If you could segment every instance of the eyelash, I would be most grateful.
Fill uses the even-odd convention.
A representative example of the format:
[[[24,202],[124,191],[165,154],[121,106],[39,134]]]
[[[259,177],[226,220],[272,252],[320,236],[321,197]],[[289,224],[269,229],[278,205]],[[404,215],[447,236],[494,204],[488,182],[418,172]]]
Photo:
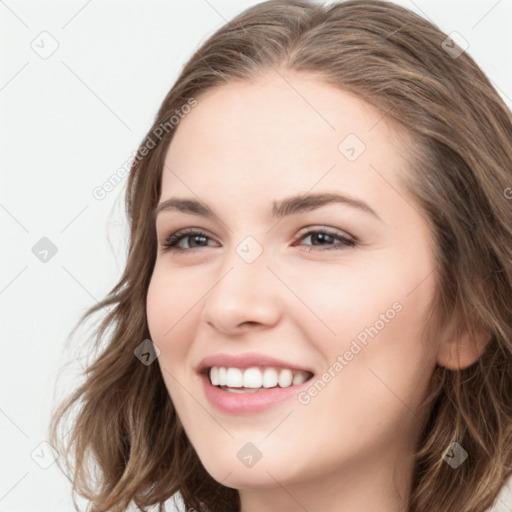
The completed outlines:
[[[191,248],[180,248],[177,244],[182,240],[190,236],[201,236],[210,239],[209,235],[203,231],[198,229],[188,228],[169,235],[161,246],[162,246],[163,252],[190,252],[210,246],[203,246]],[[322,234],[339,240],[342,242],[338,244],[329,244],[335,247],[322,248],[315,248],[316,246],[310,245],[308,251],[344,250],[344,248],[357,246],[358,242],[353,238],[349,238],[334,232],[322,229],[308,231],[300,236],[299,240],[306,238],[311,235],[315,235]]]

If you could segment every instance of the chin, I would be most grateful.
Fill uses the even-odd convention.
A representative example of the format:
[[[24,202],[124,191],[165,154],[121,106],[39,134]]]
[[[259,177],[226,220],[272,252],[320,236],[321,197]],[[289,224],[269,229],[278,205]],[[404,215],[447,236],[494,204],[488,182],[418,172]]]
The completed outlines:
[[[275,454],[271,457],[267,457],[263,456],[251,466],[244,464],[243,459],[243,452],[238,458],[237,453],[241,449],[238,445],[234,450],[220,450],[216,453],[210,452],[207,457],[200,457],[201,462],[210,476],[219,483],[224,486],[237,489],[252,488],[263,488],[278,487],[276,480],[282,484],[289,482],[295,475],[291,474],[289,463],[285,461],[282,454]],[[297,471],[296,467],[292,471]]]
[[[207,470],[211,477],[223,486],[238,489],[248,489],[277,487],[276,480],[282,482],[286,480],[282,475],[276,474],[276,470],[272,470],[272,468],[266,468],[262,466],[258,469],[254,468],[235,467],[227,464],[222,466],[206,467]],[[264,470],[268,469],[269,473]],[[272,478],[272,474],[276,479]]]

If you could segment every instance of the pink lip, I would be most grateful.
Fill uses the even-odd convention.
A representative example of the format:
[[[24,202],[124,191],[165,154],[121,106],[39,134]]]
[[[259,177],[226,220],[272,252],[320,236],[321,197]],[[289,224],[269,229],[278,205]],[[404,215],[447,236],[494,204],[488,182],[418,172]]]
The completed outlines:
[[[225,391],[218,387],[211,384],[208,375],[203,373],[200,377],[206,397],[212,406],[224,413],[233,414],[248,414],[261,412],[282,402],[296,396],[301,390],[310,385],[311,378],[299,385],[294,385],[284,388],[272,388],[261,391],[250,393],[236,393]]]
[[[197,373],[205,373],[206,370],[214,366],[221,367],[234,367],[243,369],[256,366],[263,367],[288,368],[294,370],[298,370],[307,371],[313,374],[315,373],[309,368],[299,366],[287,361],[280,360],[263,354],[254,353],[232,354],[225,354],[219,353],[205,358],[200,362],[196,369]]]

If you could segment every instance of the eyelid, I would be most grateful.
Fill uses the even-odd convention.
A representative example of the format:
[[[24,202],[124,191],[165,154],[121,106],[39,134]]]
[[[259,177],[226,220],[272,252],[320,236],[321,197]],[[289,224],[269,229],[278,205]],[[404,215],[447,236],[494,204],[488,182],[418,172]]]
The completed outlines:
[[[300,238],[304,234],[310,233],[312,230],[313,232],[320,231],[325,232],[333,236],[340,236],[351,239],[355,241],[358,241],[357,237],[344,230],[319,224],[315,224],[306,226],[299,231],[296,238]]]

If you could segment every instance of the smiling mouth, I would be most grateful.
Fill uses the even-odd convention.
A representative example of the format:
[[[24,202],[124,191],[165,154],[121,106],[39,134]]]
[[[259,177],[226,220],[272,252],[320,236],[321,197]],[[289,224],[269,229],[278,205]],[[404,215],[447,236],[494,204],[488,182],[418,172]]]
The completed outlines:
[[[206,375],[210,384],[224,391],[234,393],[256,393],[274,389],[280,389],[298,386],[310,380],[314,377],[314,373],[303,370],[293,370],[285,368],[265,367],[254,367],[242,369],[238,368],[214,367],[206,368],[202,373]]]

